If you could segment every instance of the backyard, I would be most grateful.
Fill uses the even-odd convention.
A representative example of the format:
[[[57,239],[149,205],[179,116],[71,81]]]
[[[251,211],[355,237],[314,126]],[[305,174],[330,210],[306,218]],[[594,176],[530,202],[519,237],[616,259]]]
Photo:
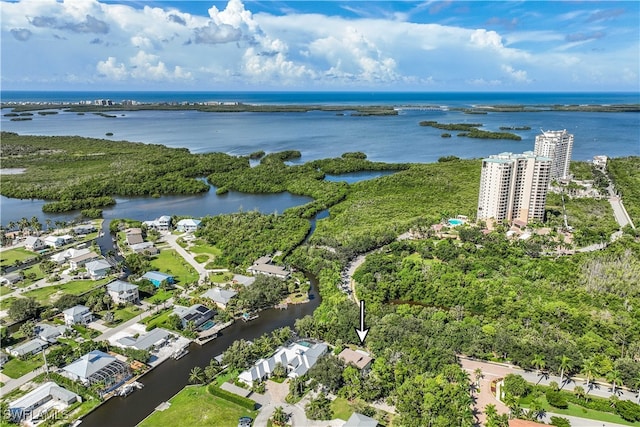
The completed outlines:
[[[24,360],[17,358],[13,358],[3,365],[2,372],[9,377],[14,379],[19,378],[24,375],[38,368],[44,364],[44,360],[41,354],[36,355]]]
[[[0,252],[0,266],[3,267],[14,265],[16,261],[24,261],[31,258],[36,258],[38,255],[35,253],[27,250],[23,248],[17,248],[13,249],[7,250]]]
[[[44,287],[26,292],[22,295],[33,298],[39,303],[45,305],[54,302],[56,298],[53,298],[54,301],[51,300],[53,296],[59,292],[60,296],[64,294],[80,295],[96,287],[102,286],[111,279],[106,278],[97,281],[89,280],[82,280],[72,281],[64,284]]]
[[[248,410],[236,404],[211,395],[205,386],[187,386],[169,401],[171,405],[168,409],[160,412],[155,412],[141,423],[141,427],[154,427],[187,425],[191,426],[204,425],[236,427],[238,423],[238,417],[247,416],[255,419],[257,412]]]
[[[179,284],[184,285],[197,282],[199,277],[196,271],[174,250],[163,250],[151,261],[151,265],[156,269],[164,273],[171,274]]]

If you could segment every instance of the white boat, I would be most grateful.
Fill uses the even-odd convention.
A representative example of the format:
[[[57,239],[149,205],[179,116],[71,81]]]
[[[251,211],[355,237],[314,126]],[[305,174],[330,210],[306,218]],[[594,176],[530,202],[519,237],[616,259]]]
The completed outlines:
[[[177,360],[185,356],[185,355],[189,353],[189,349],[188,351],[187,347],[184,347],[179,350],[175,351],[171,356],[174,360]]]

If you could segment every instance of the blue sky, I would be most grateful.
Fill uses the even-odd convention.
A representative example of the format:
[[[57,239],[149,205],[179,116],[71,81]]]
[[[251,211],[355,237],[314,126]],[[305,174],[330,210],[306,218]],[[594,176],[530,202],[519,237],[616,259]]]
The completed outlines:
[[[21,0],[1,3],[1,84],[3,90],[366,90],[421,91],[640,91],[640,1],[587,1],[292,1],[171,1]]]

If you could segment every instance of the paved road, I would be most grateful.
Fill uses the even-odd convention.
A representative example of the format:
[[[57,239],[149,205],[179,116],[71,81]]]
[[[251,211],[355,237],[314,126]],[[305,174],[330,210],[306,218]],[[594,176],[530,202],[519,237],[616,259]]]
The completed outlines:
[[[126,322],[123,323],[113,328],[111,328],[107,331],[93,339],[96,342],[108,340],[114,334],[121,331],[134,324],[139,322],[143,319],[155,313],[155,311],[151,309],[147,309]],[[173,298],[171,298],[166,301],[166,306],[171,306],[173,303]]]
[[[191,254],[183,248],[176,242],[179,236],[171,234],[164,234],[163,239],[166,242],[182,256],[198,273],[200,277],[200,283],[204,282],[204,279],[208,277],[208,271],[200,264],[196,262],[192,254]]]
[[[11,379],[4,384],[0,389],[0,396],[4,396],[8,393],[23,385],[32,380],[38,375],[44,371],[44,367],[40,367],[30,372],[17,379]]]

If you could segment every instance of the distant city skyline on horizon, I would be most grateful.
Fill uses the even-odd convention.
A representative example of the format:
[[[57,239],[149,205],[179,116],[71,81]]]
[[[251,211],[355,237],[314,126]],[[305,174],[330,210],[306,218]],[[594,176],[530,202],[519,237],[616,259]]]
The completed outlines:
[[[1,2],[1,90],[100,91],[235,92],[550,92],[640,92],[640,4],[626,1],[596,2],[412,1],[298,1],[266,2],[247,0],[211,1],[144,1],[108,0],[62,1],[23,0]]]

